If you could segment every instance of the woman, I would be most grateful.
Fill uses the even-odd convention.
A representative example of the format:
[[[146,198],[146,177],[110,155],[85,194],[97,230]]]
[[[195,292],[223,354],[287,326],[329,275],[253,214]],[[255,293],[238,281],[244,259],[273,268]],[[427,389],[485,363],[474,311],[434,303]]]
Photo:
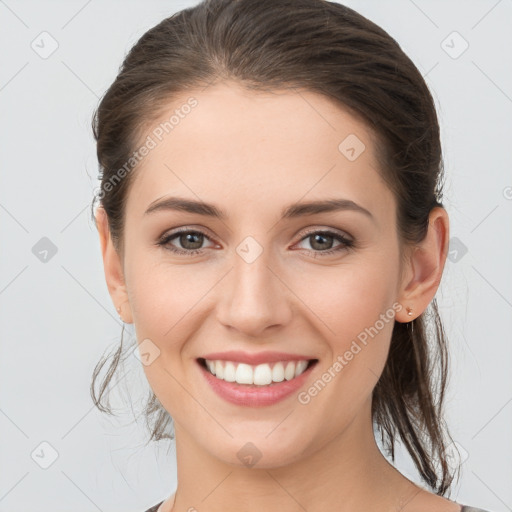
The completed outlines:
[[[322,0],[211,0],[175,14],[144,34],[127,56],[118,76],[99,105],[93,125],[101,171],[100,204],[95,213],[109,292],[123,322],[134,325],[144,370],[153,393],[145,410],[152,423],[152,440],[175,436],[178,474],[177,491],[149,511],[306,510],[436,512],[475,511],[445,498],[455,475],[448,456],[454,448],[442,418],[447,366],[447,346],[435,299],[447,255],[450,223],[442,202],[442,161],[438,121],[430,92],[416,67],[386,32],[349,8]],[[397,439],[407,448],[428,490],[407,479],[387,461],[376,443],[374,427],[392,461]],[[92,396],[103,411],[102,396],[123,352],[121,344],[100,392]],[[95,381],[104,362],[95,369]]]

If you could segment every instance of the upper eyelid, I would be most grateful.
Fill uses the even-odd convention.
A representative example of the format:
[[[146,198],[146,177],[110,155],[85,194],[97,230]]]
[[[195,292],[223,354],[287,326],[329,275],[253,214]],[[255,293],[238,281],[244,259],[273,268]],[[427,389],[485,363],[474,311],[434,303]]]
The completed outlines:
[[[333,235],[337,235],[341,237],[347,238],[353,241],[353,237],[345,231],[334,228],[313,228],[311,229],[307,229],[307,231],[303,232],[302,237],[301,239],[309,235],[311,235],[317,233],[328,233]]]

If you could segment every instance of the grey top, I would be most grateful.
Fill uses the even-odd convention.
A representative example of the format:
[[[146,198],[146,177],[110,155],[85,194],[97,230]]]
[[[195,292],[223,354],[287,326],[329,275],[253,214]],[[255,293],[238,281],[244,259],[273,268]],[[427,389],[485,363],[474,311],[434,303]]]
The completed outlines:
[[[462,508],[461,512],[490,512],[483,509],[460,505],[462,506]],[[159,506],[164,502],[162,501],[160,502],[149,509],[145,512],[157,512]]]
[[[158,507],[163,503],[163,501],[155,505],[146,511],[147,512],[157,512]],[[470,510],[469,510],[469,512],[475,512]]]

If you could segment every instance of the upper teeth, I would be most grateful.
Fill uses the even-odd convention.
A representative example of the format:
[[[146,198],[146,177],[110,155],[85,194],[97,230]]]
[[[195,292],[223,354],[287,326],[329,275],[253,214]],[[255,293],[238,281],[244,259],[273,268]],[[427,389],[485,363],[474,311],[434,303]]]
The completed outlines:
[[[285,379],[290,380],[298,376],[304,372],[308,364],[308,360],[281,362],[273,363],[273,366],[267,363],[254,366],[243,363],[217,360],[214,361],[205,359],[206,365],[210,372],[217,377],[228,382],[236,382],[240,384],[246,384],[267,385],[273,382],[281,382]]]

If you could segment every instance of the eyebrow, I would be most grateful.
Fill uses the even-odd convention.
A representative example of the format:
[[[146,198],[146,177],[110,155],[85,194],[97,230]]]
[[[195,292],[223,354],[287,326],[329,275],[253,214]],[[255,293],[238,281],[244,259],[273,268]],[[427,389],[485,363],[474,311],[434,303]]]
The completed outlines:
[[[321,213],[347,210],[362,213],[372,219],[374,218],[371,212],[358,204],[351,200],[339,198],[341,199],[332,199],[312,201],[292,204],[284,209],[281,214],[282,219],[294,218]],[[221,208],[209,203],[176,197],[164,197],[156,200],[151,203],[145,212],[145,216],[159,211],[166,210],[184,211],[189,213],[213,217],[224,221],[228,216]]]

